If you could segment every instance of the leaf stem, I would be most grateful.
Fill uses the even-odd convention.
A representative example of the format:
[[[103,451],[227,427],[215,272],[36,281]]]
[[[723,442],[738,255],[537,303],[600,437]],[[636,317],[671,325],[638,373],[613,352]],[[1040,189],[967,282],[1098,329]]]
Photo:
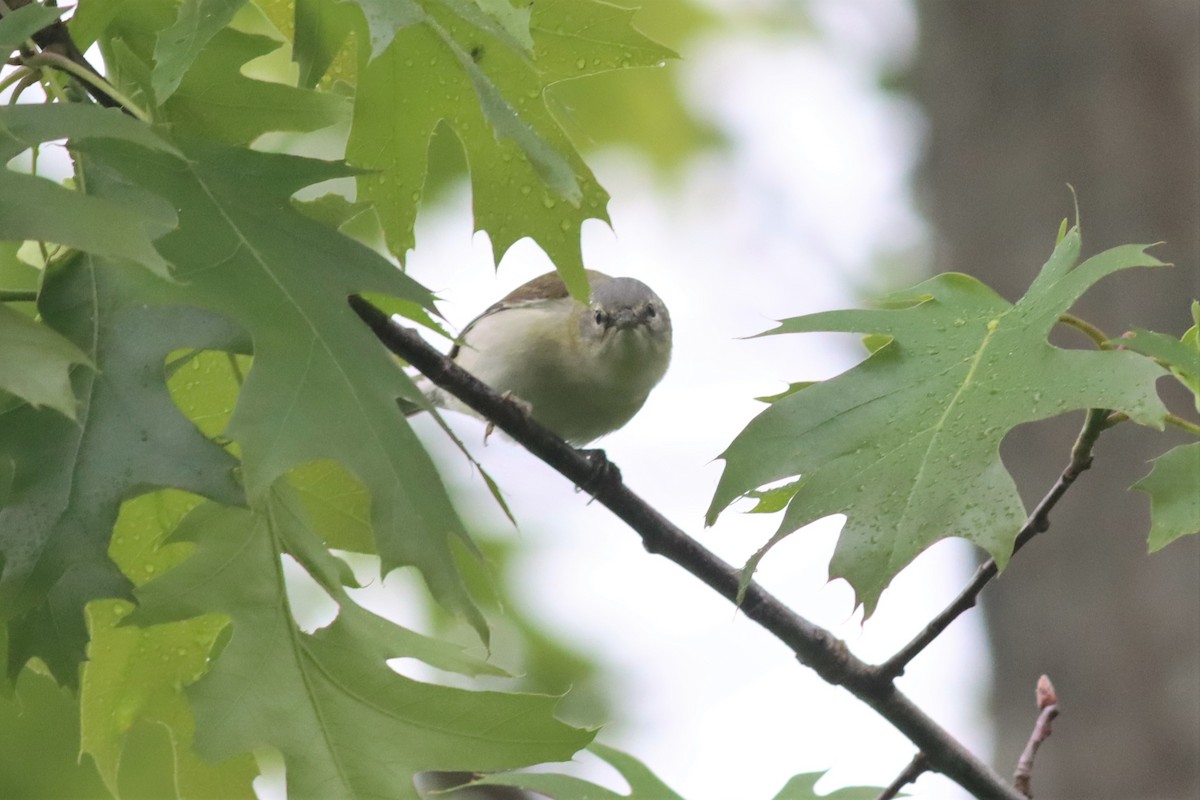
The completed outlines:
[[[27,66],[36,67],[49,66],[66,72],[107,95],[119,104],[122,109],[142,122],[151,123],[151,117],[128,97],[119,91],[97,73],[55,52],[43,51],[24,61]]]
[[[37,83],[39,74],[37,71],[26,71],[25,73],[14,89],[8,101],[8,105],[17,105],[21,96],[26,90]]]
[[[725,562],[668,520],[623,483],[619,471],[599,450],[579,451],[533,420],[521,406],[490,388],[425,342],[416,332],[395,323],[385,313],[356,294],[351,296],[348,303],[387,348],[423,373],[431,382],[452,394],[614,513],[640,536],[647,551],[670,559],[730,602],[737,602],[742,572]],[[981,800],[1022,800],[1021,795],[904,695],[887,676],[852,654],[845,642],[792,610],[752,580],[745,587],[739,611],[771,633],[791,650],[797,659],[830,684],[843,687],[882,716],[925,754],[930,769],[941,772]]]
[[[1014,540],[1013,555],[1036,535],[1048,529],[1050,512],[1078,477],[1091,466],[1093,448],[1101,433],[1109,426],[1109,409],[1089,409],[1084,424],[1072,448],[1070,461],[1051,488],[1028,517]],[[959,616],[975,605],[982,589],[1000,572],[995,560],[989,558],[977,570],[963,591],[925,626],[920,633],[879,667],[882,674],[893,680],[903,674],[908,664],[946,629]]]
[[[1069,313],[1063,313],[1059,318],[1059,322],[1075,329],[1085,334],[1089,338],[1101,349],[1112,349],[1106,344],[1109,340],[1109,337],[1097,327],[1081,318]]]
[[[1182,429],[1200,437],[1200,424],[1192,422],[1169,412],[1165,418],[1166,423]]]
[[[35,302],[38,296],[36,290],[12,290],[0,289],[0,302]]]
[[[0,94],[14,84],[28,77],[33,71],[25,67],[19,67],[0,79]]]

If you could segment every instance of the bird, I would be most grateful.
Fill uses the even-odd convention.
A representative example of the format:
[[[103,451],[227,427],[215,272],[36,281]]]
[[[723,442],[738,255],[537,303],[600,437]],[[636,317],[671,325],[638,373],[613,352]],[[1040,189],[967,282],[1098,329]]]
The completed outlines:
[[[619,429],[635,416],[668,369],[672,348],[672,324],[666,305],[648,285],[636,279],[586,270],[591,296],[586,304],[573,297],[556,271],[529,280],[480,314],[465,327],[447,356],[499,393],[518,401],[534,419],[574,446],[583,446]],[[424,379],[417,384],[432,405],[475,415],[473,411],[452,395]]]

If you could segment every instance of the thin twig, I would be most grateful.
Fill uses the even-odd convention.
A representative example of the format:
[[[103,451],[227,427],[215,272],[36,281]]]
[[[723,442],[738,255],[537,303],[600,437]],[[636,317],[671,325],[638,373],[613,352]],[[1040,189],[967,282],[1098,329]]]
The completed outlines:
[[[1037,682],[1036,697],[1039,714],[1029,739],[1017,762],[1013,780],[1013,786],[1027,798],[1032,798],[1032,772],[1034,760],[1039,747],[1052,734],[1052,723],[1059,713],[1058,700],[1054,688],[1047,675],[1042,675]]]
[[[640,535],[647,551],[668,558],[733,603],[737,598],[741,572],[717,557],[630,490],[601,451],[579,451],[536,422],[519,405],[501,396],[425,342],[415,331],[393,323],[385,313],[357,295],[349,297],[350,305],[387,348],[413,366],[438,386],[462,401],[577,486],[582,487]],[[929,717],[872,666],[853,656],[844,642],[825,629],[800,616],[753,581],[747,586],[740,608],[744,615],[769,631],[828,683],[843,687],[879,713],[927,755],[929,768],[945,774],[979,799],[1020,800],[1019,796],[1004,780]]]
[[[904,769],[879,795],[877,800],[891,800],[896,797],[903,788],[914,781],[923,773],[929,769],[928,763],[924,753],[918,751]]]
[[[14,290],[0,289],[0,302],[36,302],[38,293],[34,290]]]
[[[1092,450],[1100,434],[1106,427],[1109,411],[1105,409],[1090,409],[1073,448],[1070,461],[1053,486],[1030,515],[1016,537],[1013,548],[1013,555],[1035,536],[1049,528],[1049,513],[1073,483],[1092,464]],[[954,600],[925,626],[920,633],[879,667],[881,672],[890,679],[898,678],[913,659],[963,613],[974,606],[981,591],[999,572],[995,559],[989,559],[979,567],[966,587]]]

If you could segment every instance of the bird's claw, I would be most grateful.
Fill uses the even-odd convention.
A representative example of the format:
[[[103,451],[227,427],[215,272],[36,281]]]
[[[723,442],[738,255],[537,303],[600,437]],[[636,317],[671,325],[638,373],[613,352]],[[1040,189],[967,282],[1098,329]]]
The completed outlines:
[[[582,482],[576,488],[594,496],[606,481],[620,482],[622,478],[620,469],[608,459],[604,449],[581,449],[577,451],[586,458],[590,465],[590,475]]]

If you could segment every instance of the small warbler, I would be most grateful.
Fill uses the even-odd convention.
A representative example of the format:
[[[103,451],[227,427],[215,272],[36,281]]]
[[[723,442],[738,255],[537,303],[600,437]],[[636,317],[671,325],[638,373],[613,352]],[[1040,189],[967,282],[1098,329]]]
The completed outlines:
[[[647,285],[633,278],[609,276],[589,269],[590,301],[587,305],[571,297],[558,273],[547,273],[520,286],[469,323],[448,356],[497,391],[514,397],[529,407],[531,416],[573,445],[583,445],[621,428],[638,412],[669,366],[673,332],[666,305]],[[461,401],[425,381],[420,386],[434,405],[473,414]]]

